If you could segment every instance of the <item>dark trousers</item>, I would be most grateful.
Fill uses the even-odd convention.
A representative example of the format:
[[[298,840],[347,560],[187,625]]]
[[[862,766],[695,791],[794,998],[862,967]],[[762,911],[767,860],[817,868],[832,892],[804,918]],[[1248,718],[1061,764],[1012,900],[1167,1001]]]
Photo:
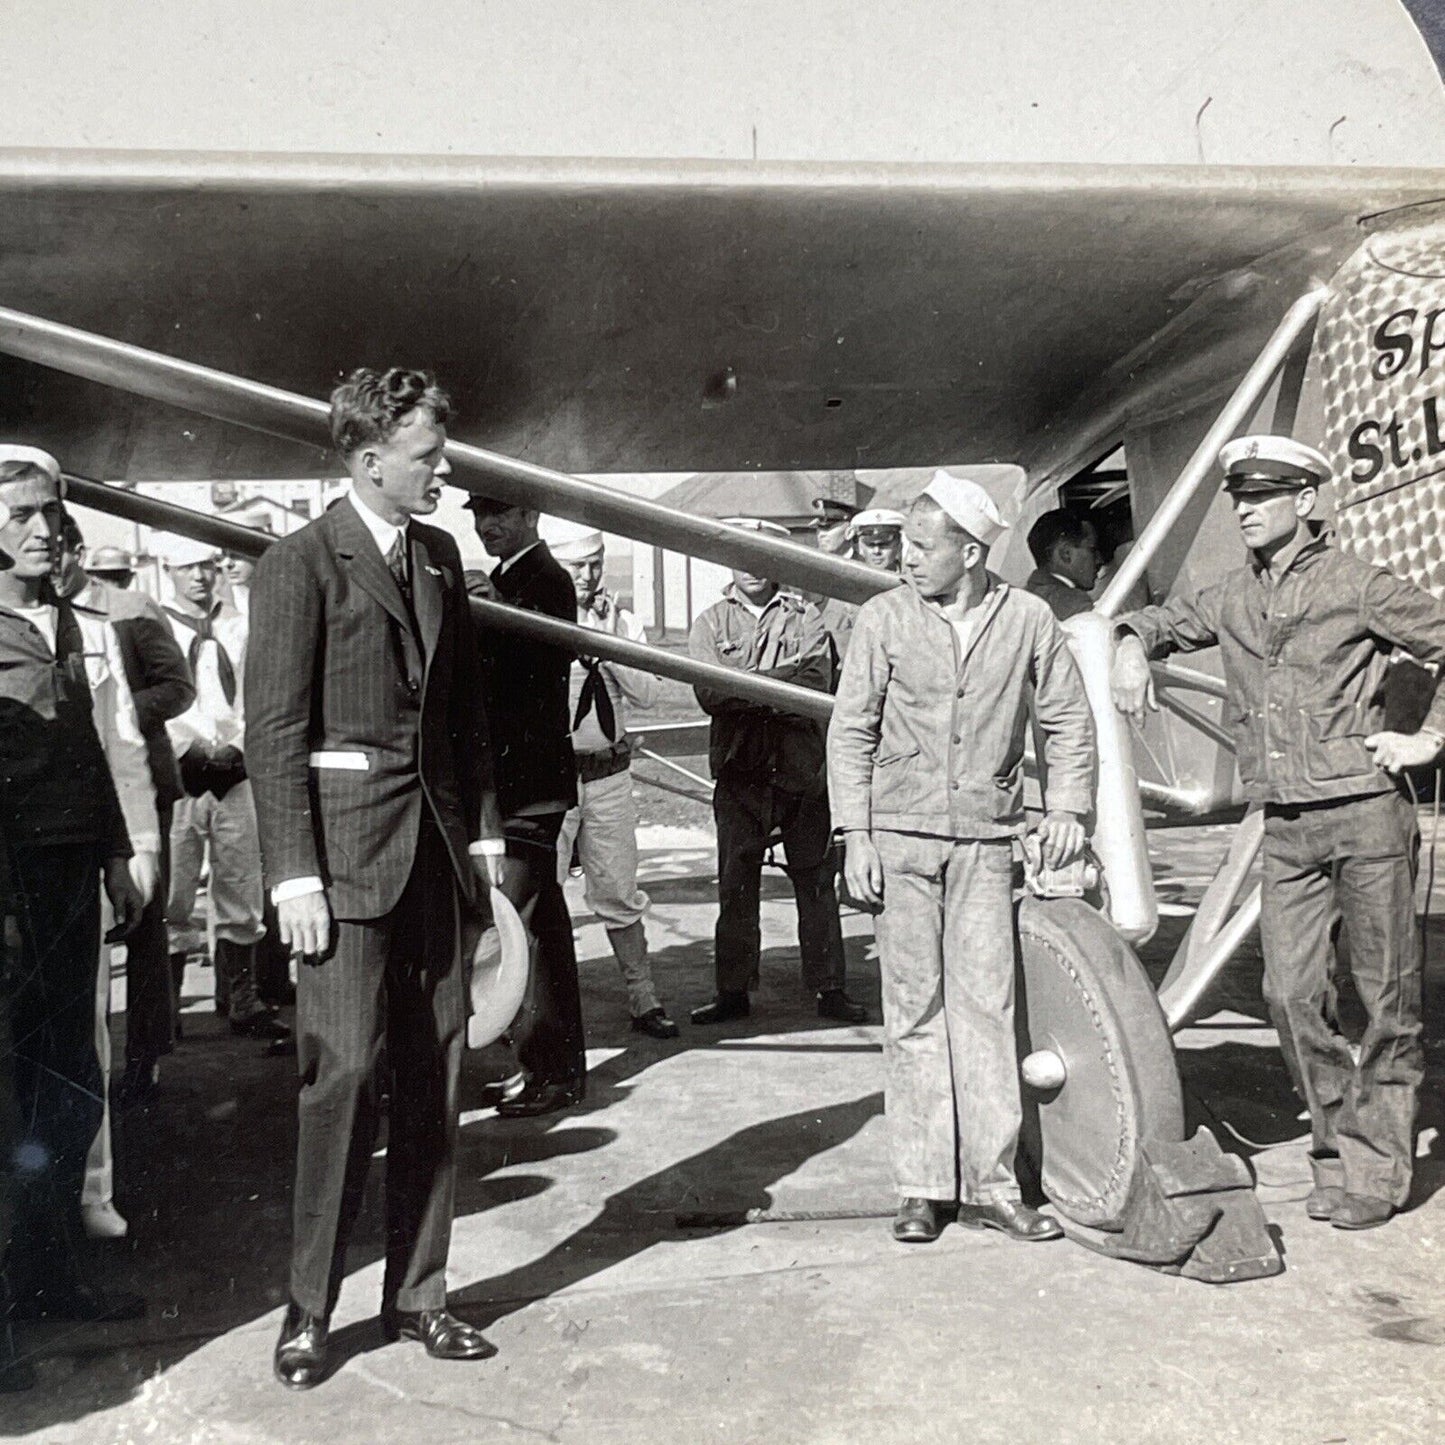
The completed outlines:
[[[713,802],[719,850],[719,910],[715,933],[716,984],[719,992],[740,992],[757,987],[760,959],[760,900],[762,860],[771,835],[780,831],[796,901],[802,980],[806,989],[818,991],[844,987],[845,964],[830,845],[831,823],[827,794],[805,795],[783,791],[765,782],[723,776],[716,780]]]
[[[458,888],[444,841],[429,817],[423,817],[411,873],[396,907],[383,918],[364,921],[337,920],[334,954],[318,965],[303,964],[298,985],[297,1036],[301,1086],[290,1289],[301,1308],[329,1317],[339,1292],[348,1241],[359,1207],[377,1130],[378,1060],[384,1045],[391,1078],[386,1175],[386,1250],[382,1303],[406,1311],[442,1308],[453,1211],[460,1052],[466,1005],[465,979],[458,953]]]
[[[509,863],[504,890],[535,943],[533,969],[518,1039],[518,1060],[531,1079],[541,1082],[571,1084],[581,1081],[586,1074],[585,1043],[573,930],[562,887],[558,881],[556,847],[565,813],[512,817],[503,824]]]
[[[1299,807],[1272,805],[1266,808],[1261,929],[1265,962],[1265,992],[1288,1062],[1311,1112],[1314,1164],[1316,1183],[1341,1185],[1350,1192],[1403,1204],[1410,1189],[1418,1095],[1423,1076],[1421,954],[1414,898],[1419,839],[1415,810],[1405,797],[1394,793]],[[1350,971],[1368,1021],[1356,1063],[1328,1008],[1333,925],[1338,916],[1348,944]]]
[[[78,1214],[88,1149],[101,1123],[103,1086],[95,1042],[95,999],[100,938],[100,854],[93,844],[15,848],[11,854],[20,947],[4,982],[13,1046],[13,1085],[20,1140],[15,1154],[14,1233],[6,1269],[15,1295],[22,1298],[40,1295],[81,1275],[86,1252]]]
[[[126,1062],[134,1067],[146,1066],[172,1050],[174,1013],[165,916],[170,887],[170,833],[173,805],[158,806],[160,829],[159,877],[155,894],[146,906],[136,929],[126,938]]]
[[[256,946],[254,967],[256,991],[261,1001],[269,1006],[278,1007],[286,1003],[290,987],[289,955],[285,945],[281,943],[275,907],[267,890],[263,904],[263,923],[266,933]]]

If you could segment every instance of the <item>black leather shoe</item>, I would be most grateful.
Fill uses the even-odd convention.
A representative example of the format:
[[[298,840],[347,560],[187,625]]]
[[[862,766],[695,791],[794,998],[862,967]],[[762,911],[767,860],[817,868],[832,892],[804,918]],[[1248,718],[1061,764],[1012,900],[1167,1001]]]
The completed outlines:
[[[819,1017],[851,1024],[864,1024],[869,1020],[865,1006],[851,999],[842,988],[824,990],[818,995],[817,1010]]]
[[[273,1359],[274,1372],[278,1380],[288,1388],[298,1390],[309,1389],[320,1383],[325,1374],[328,1339],[328,1321],[323,1317],[311,1314],[292,1301],[288,1303]]]
[[[409,1312],[388,1310],[382,1313],[382,1330],[389,1343],[404,1339],[420,1341],[431,1358],[443,1360],[477,1360],[489,1358],[497,1353],[496,1348],[474,1327],[452,1316],[444,1309]]]
[[[894,1218],[892,1226],[893,1237],[901,1243],[927,1243],[937,1241],[942,1229],[941,1206],[936,1200],[912,1197],[904,1197]]]
[[[677,1024],[670,1019],[662,1008],[658,1007],[642,1015],[633,1017],[630,1022],[632,1030],[660,1040],[680,1038],[680,1030]]]
[[[1384,1225],[1396,1212],[1395,1206],[1389,1201],[1375,1197],[1345,1193],[1339,1205],[1331,1215],[1330,1221],[1335,1228],[1345,1230],[1366,1230]]]
[[[104,1291],[80,1282],[68,1282],[45,1290],[41,1293],[17,1299],[13,1306],[13,1318],[30,1321],[70,1321],[90,1323],[131,1320],[145,1317],[147,1301],[140,1295],[122,1291]]]
[[[750,1016],[750,1001],[747,993],[723,991],[718,993],[710,1003],[691,1010],[690,1019],[694,1025],[715,1025]]]
[[[292,1030],[272,1015],[269,1010],[262,1010],[242,1020],[232,1019],[230,1023],[230,1030],[234,1035],[267,1040],[277,1044],[292,1039]]]
[[[1347,1197],[1343,1187],[1338,1185],[1315,1185],[1305,1202],[1305,1211],[1308,1218],[1318,1221],[1331,1221]]]
[[[1003,1199],[984,1205],[961,1205],[958,1215],[958,1222],[966,1227],[978,1229],[996,1229],[1021,1242],[1040,1242],[1061,1238],[1064,1232],[1058,1222],[1017,1200]]]
[[[544,1082],[533,1080],[513,1099],[505,1100],[497,1105],[497,1115],[509,1118],[520,1118],[541,1116],[575,1106],[584,1100],[585,1082],[562,1083]]]

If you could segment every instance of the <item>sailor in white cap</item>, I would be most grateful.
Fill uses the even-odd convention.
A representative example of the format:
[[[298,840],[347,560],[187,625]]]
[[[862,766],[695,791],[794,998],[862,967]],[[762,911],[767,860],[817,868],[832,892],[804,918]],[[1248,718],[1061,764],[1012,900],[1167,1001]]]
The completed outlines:
[[[797,909],[803,987],[816,993],[819,1016],[847,1023],[866,1022],[866,1009],[845,993],[845,964],[830,843],[832,826],[827,798],[822,725],[809,719],[747,703],[708,688],[697,687],[698,702],[711,716],[709,747],[719,859],[719,910],[715,934],[716,993],[712,1001],[691,1011],[693,1023],[712,1026],[749,1015],[749,992],[757,987],[760,958],[760,884],[764,854],[774,834],[781,833]],[[690,631],[689,652],[699,660],[827,692],[834,672],[832,649],[817,608],[765,576],[736,568],[722,599],[699,615]],[[728,524],[760,533],[787,535],[784,528],[757,518],[729,518]]]
[[[1023,1204],[1013,1167],[1023,1115],[1014,1028],[1015,954],[1012,885],[1015,840],[1024,828],[1022,761],[1031,724],[1040,740],[1046,791],[1039,834],[1049,866],[1064,866],[1080,853],[1092,800],[1093,726],[1083,687],[1058,624],[1045,602],[986,571],[987,551],[1005,526],[984,488],[940,471],[908,512],[906,585],[871,598],[860,609],[828,733],[829,783],[836,823],[846,836],[845,878],[852,897],[876,910],[885,1025],[886,1113],[899,1206],[892,1232],[902,1242],[932,1242],[955,1202],[960,1223],[1031,1242],[1059,1237],[1058,1223]]]
[[[906,521],[904,514],[896,510],[887,508],[870,508],[859,512],[849,523],[848,532],[854,543],[857,560],[876,569],[897,573],[901,571],[903,547],[903,531]]]
[[[1445,662],[1445,607],[1427,592],[1333,546],[1330,532],[1310,516],[1331,468],[1322,453],[1288,438],[1262,435],[1233,440],[1219,454],[1224,483],[1247,551],[1246,563],[1210,587],[1120,616],[1112,682],[1116,705],[1140,721],[1154,704],[1148,659],[1218,645],[1229,692],[1226,708],[1245,794],[1264,809],[1262,928],[1266,994],[1287,1060],[1311,1114],[1314,1188],[1305,1203],[1307,1217],[1352,1230],[1382,1225],[1407,1199],[1412,1177],[1417,1102],[1423,1074],[1420,943],[1414,901],[1419,838],[1415,809],[1398,775],[1403,768],[1433,761],[1445,741],[1445,693],[1437,692],[1419,732],[1385,731],[1385,683],[1390,655],[1398,646],[1427,664]],[[1349,968],[1369,1022],[1356,1055],[1325,1007],[1338,918],[1349,940]]]
[[[0,732],[0,834],[5,844],[6,919],[18,929],[18,946],[6,979],[7,1048],[0,1052],[0,1094],[18,1133],[6,1143],[45,1162],[42,1168],[7,1170],[4,1188],[16,1225],[0,1246],[10,1291],[10,1320],[131,1318],[145,1311],[141,1298],[98,1292],[86,1277],[86,1260],[76,1249],[86,1156],[102,1118],[103,1082],[96,1053],[102,887],[122,934],[134,927],[145,900],[130,867],[137,848],[148,848],[150,881],[160,835],[131,695],[105,619],[82,622],[69,600],[54,590],[54,570],[64,516],[56,461],[30,447],[0,447],[0,699],[8,720]],[[0,1373],[13,1363],[7,1329],[0,1345]]]
[[[178,759],[184,795],[176,804],[171,827],[171,886],[167,909],[172,977],[178,1007],[187,957],[207,950],[205,934],[194,922],[197,891],[209,843],[209,904],[214,926],[216,1007],[227,1014],[233,1033],[268,1040],[278,1052],[290,1041],[290,1031],[276,1019],[257,993],[257,946],[264,933],[261,863],[256,812],[244,760],[244,678],[248,631],[245,617],[217,596],[218,552],[215,546],[186,537],[162,534],[154,539],[153,549],[164,565],[174,595],[165,608],[173,634],[190,665],[197,693],[191,707],[165,724]]]
[[[602,921],[624,981],[633,1030],[661,1039],[677,1038],[680,1032],[659,1001],[651,972],[643,916],[651,900],[637,885],[637,812],[630,771],[632,742],[627,732],[628,707],[650,708],[658,695],[655,675],[602,660],[579,658],[572,665],[569,682],[569,716],[578,775],[578,802],[565,816],[558,842],[559,876],[565,881],[574,848],[585,878],[585,900],[590,911]],[[610,595],[603,583],[605,551],[603,535],[592,527],[544,515],[539,524],[540,535],[572,580],[580,626],[638,642],[648,641],[644,625]]]
[[[50,479],[63,499],[64,494],[62,471],[56,458],[48,452],[30,445],[3,443],[0,447],[0,468],[9,464],[25,464],[37,469]]]
[[[893,509],[871,508],[858,512],[848,523],[847,534],[855,559],[876,570],[897,574],[902,568],[904,514]],[[819,603],[824,625],[833,643],[839,667],[846,654],[859,605],[828,596]]]

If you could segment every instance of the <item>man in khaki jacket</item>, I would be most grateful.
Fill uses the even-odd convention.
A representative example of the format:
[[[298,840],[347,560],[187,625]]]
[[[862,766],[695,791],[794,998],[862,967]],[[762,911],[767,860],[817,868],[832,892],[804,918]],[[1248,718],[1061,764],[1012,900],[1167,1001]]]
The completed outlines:
[[[1082,850],[1094,768],[1093,725],[1080,678],[1057,623],[1044,600],[1007,585],[985,569],[988,547],[1005,528],[989,496],[978,484],[939,472],[908,514],[907,585],[868,600],[859,611],[828,736],[828,771],[834,818],[846,837],[845,876],[851,895],[882,910],[877,923],[885,1024],[886,1106],[896,1185],[903,1200],[892,1228],[902,1243],[936,1240],[946,1208],[960,1200],[959,1222],[1029,1242],[1057,1238],[1059,1224],[1023,1204],[1013,1168],[1022,1116],[1014,1027],[1013,841],[1023,828],[1022,761],[1031,716],[1038,729],[1048,784],[1040,836],[1048,864],[1062,867]]]

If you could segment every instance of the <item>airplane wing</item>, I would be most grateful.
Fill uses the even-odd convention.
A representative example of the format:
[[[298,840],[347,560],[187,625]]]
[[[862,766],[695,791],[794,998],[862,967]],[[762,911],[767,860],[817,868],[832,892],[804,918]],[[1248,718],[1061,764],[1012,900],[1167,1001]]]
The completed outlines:
[[[1414,170],[509,161],[0,151],[0,296],[6,306],[315,396],[353,364],[401,361],[435,368],[459,402],[458,437],[560,469],[585,472],[886,467],[991,460],[1022,462],[1039,479],[1064,471],[1130,414],[1225,388],[1311,275],[1328,276],[1354,246],[1361,217],[1445,195],[1445,172]],[[156,406],[22,361],[0,360],[0,428],[56,450],[76,472],[120,478],[317,476],[335,465],[317,451]]]

